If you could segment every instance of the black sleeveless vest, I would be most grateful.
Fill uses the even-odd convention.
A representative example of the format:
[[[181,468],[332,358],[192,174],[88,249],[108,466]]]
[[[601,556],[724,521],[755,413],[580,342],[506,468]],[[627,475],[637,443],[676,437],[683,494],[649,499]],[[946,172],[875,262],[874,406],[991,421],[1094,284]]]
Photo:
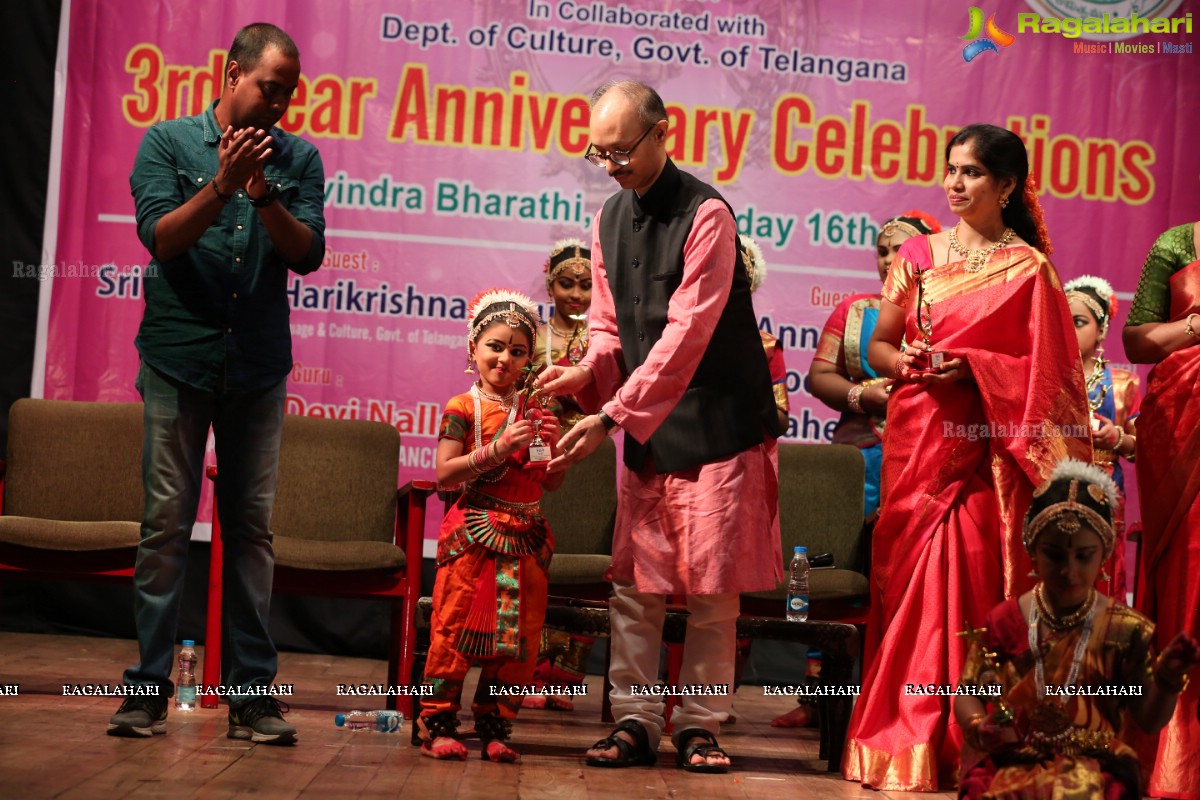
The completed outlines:
[[[709,344],[681,400],[646,443],[626,435],[624,449],[625,465],[638,471],[650,454],[659,474],[688,469],[728,457],[763,442],[764,434],[780,435],[768,365],[751,302],[749,282],[739,250],[733,242],[735,263],[730,294]],[[641,365],[666,328],[669,300],[682,281],[684,263],[683,250],[700,204],[714,198],[729,206],[715,189],[677,168],[669,158],[653,187],[640,199],[632,189],[619,192],[605,203],[600,223],[600,242],[614,303],[626,376]]]

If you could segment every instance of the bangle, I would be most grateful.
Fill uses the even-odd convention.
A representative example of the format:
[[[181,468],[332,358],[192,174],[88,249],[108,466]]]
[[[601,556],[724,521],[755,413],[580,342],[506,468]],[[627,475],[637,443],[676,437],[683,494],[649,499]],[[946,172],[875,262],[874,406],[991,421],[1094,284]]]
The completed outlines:
[[[233,198],[232,194],[227,195],[220,192],[218,188],[215,176],[210,182],[214,192],[223,204],[228,204]]]
[[[597,414],[606,432],[611,432],[617,425],[616,421],[613,419],[605,412],[601,409]]]
[[[1129,434],[1126,438],[1131,444],[1131,448],[1129,453],[1125,457],[1129,462],[1136,462],[1136,436]]]
[[[1196,316],[1200,316],[1200,314],[1192,313],[1185,318],[1185,333],[1190,337],[1195,338],[1200,336],[1195,330],[1192,325],[1192,318]]]
[[[494,440],[487,445],[471,452],[468,456],[467,466],[473,474],[478,475],[485,473],[498,466],[504,461],[499,455],[497,442]]]
[[[1116,453],[1122,442],[1125,436],[1123,429],[1117,426],[1118,435],[1116,440],[1112,448],[1115,454]]]
[[[908,370],[903,361],[904,355],[902,351],[898,357],[895,368],[896,377],[903,380],[907,379]]]
[[[847,397],[847,402],[849,410],[855,413],[860,414],[865,413],[861,402],[861,397],[866,388],[861,384],[854,384],[848,392]]]

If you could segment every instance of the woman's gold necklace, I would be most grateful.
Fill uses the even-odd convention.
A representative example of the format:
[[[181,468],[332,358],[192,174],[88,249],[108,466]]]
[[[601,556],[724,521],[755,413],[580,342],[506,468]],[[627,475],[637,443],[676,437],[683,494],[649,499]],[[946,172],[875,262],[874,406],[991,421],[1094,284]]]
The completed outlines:
[[[978,272],[982,271],[988,260],[995,252],[1004,247],[1015,237],[1015,229],[1007,228],[999,240],[989,247],[981,249],[966,248],[959,242],[957,234],[958,223],[949,232],[949,240],[951,247],[967,261],[966,271],[973,272]]]

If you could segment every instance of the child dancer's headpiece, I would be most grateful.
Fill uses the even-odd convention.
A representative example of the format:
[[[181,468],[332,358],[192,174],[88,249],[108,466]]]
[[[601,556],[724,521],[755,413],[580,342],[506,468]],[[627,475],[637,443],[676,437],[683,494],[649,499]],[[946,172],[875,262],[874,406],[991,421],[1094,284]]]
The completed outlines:
[[[468,308],[469,330],[468,343],[473,345],[487,328],[497,321],[503,322],[511,328],[525,330],[532,344],[541,320],[533,300],[522,293],[502,288],[494,288],[482,292],[473,299]]]
[[[755,292],[761,285],[765,278],[767,270],[765,261],[760,247],[754,239],[748,236],[739,234],[738,239],[738,245],[743,258],[745,267],[750,283],[750,292]]]
[[[906,233],[910,238],[919,235],[927,235],[940,232],[942,224],[935,218],[926,212],[917,209],[913,209],[886,221],[881,228],[881,233],[890,237],[896,233]]]
[[[1116,294],[1113,288],[1104,278],[1088,275],[1084,275],[1069,281],[1064,287],[1069,302],[1078,300],[1088,307],[1097,321],[1099,328],[1099,337],[1103,340],[1108,330],[1110,321],[1115,317],[1118,305]]]
[[[581,278],[584,272],[591,270],[590,249],[580,240],[571,238],[560,240],[555,243],[544,266],[546,286],[549,289],[560,274],[564,271],[569,269],[577,280]]]
[[[1096,466],[1074,459],[1068,458],[1059,462],[1046,482],[1036,490],[1024,521],[1023,542],[1026,551],[1033,557],[1036,539],[1051,526],[1074,532],[1084,524],[1096,531],[1103,543],[1105,560],[1113,552],[1115,537],[1112,525],[1113,514],[1118,502],[1117,487],[1109,476]]]

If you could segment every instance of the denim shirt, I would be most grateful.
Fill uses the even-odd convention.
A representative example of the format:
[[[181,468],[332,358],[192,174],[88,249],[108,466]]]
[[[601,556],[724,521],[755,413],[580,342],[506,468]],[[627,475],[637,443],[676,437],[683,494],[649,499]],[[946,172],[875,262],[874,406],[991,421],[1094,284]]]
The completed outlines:
[[[161,263],[154,255],[156,223],[200,191],[214,191],[208,185],[218,171],[218,145],[221,133],[213,113],[218,99],[200,115],[161,122],[148,130],[140,145],[130,180],[139,237],[152,256],[143,284],[146,307],[135,343],[144,362],[169,377],[204,391],[241,393],[277,385],[292,368],[287,270],[306,275],[318,269],[324,257],[324,173],[320,154],[311,144],[276,127],[271,129],[273,155],[264,167],[267,182],[280,185],[279,202],[314,233],[309,251],[297,264],[286,264],[276,251],[256,210],[241,187],[198,241],[182,255]]]

